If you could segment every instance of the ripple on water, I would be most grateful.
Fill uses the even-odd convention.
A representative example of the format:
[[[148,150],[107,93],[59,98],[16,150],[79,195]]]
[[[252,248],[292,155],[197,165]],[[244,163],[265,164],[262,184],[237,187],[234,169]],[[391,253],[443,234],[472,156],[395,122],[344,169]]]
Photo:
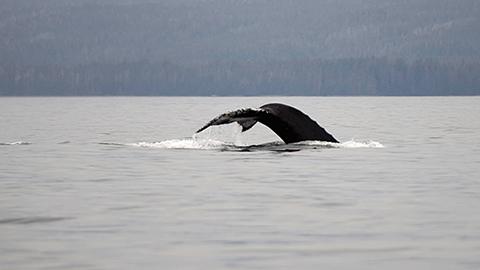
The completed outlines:
[[[74,218],[70,217],[51,217],[37,216],[35,217],[24,217],[16,218],[0,219],[0,224],[28,224],[43,223],[47,223],[65,220],[72,219]]]

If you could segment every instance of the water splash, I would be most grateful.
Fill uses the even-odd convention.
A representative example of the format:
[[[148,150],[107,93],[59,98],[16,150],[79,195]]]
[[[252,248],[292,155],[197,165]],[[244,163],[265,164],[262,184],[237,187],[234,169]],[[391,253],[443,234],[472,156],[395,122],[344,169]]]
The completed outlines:
[[[242,140],[242,127],[236,123],[220,126],[215,126],[215,128],[210,128],[200,133],[195,133],[192,137],[192,139],[200,141],[204,140],[208,141],[210,140],[223,142],[227,144],[231,144],[239,146],[246,146]]]

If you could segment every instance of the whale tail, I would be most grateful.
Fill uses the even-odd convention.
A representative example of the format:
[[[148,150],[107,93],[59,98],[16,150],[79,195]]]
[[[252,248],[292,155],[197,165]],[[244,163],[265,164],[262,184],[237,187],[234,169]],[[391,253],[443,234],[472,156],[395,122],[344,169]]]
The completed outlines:
[[[242,126],[242,132],[246,131],[253,127],[262,116],[262,114],[265,114],[266,112],[260,109],[246,108],[244,109],[240,109],[222,114],[217,117],[213,119],[204,126],[197,131],[196,134],[206,129],[211,126],[216,125],[220,125],[227,124],[235,122]]]
[[[221,125],[236,122],[242,126],[242,132],[246,131],[253,127],[258,122],[264,124],[274,132],[286,143],[291,143],[309,140],[315,140],[339,143],[336,139],[307,115],[295,108],[283,104],[273,103],[264,105],[257,109],[253,108],[240,109],[222,114],[210,121],[195,133],[198,133],[214,125]]]

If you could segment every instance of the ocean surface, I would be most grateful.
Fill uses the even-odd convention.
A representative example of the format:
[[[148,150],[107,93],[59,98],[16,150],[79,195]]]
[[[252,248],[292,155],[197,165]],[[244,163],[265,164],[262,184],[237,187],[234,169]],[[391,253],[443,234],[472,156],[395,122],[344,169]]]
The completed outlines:
[[[53,98],[0,98],[0,269],[358,269],[480,269],[480,97],[134,97]],[[210,128],[194,136],[194,132],[214,117],[226,111],[252,106],[256,107],[271,102],[281,102],[295,106],[310,116],[341,142],[337,145],[313,141],[284,146],[276,135],[260,124],[242,134],[236,124]]]

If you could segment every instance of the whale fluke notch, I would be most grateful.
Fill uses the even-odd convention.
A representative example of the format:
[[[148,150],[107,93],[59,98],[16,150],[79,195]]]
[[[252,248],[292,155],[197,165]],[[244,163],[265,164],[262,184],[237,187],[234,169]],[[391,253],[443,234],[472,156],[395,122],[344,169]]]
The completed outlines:
[[[292,143],[310,140],[322,141],[338,143],[336,139],[307,115],[295,108],[288,105],[277,103],[272,103],[264,105],[257,109],[253,108],[248,108],[240,109],[222,114],[210,121],[195,133],[198,133],[214,125],[221,125],[236,122],[242,126],[242,132],[247,131],[258,122],[262,123],[268,127],[274,132],[286,143]]]

